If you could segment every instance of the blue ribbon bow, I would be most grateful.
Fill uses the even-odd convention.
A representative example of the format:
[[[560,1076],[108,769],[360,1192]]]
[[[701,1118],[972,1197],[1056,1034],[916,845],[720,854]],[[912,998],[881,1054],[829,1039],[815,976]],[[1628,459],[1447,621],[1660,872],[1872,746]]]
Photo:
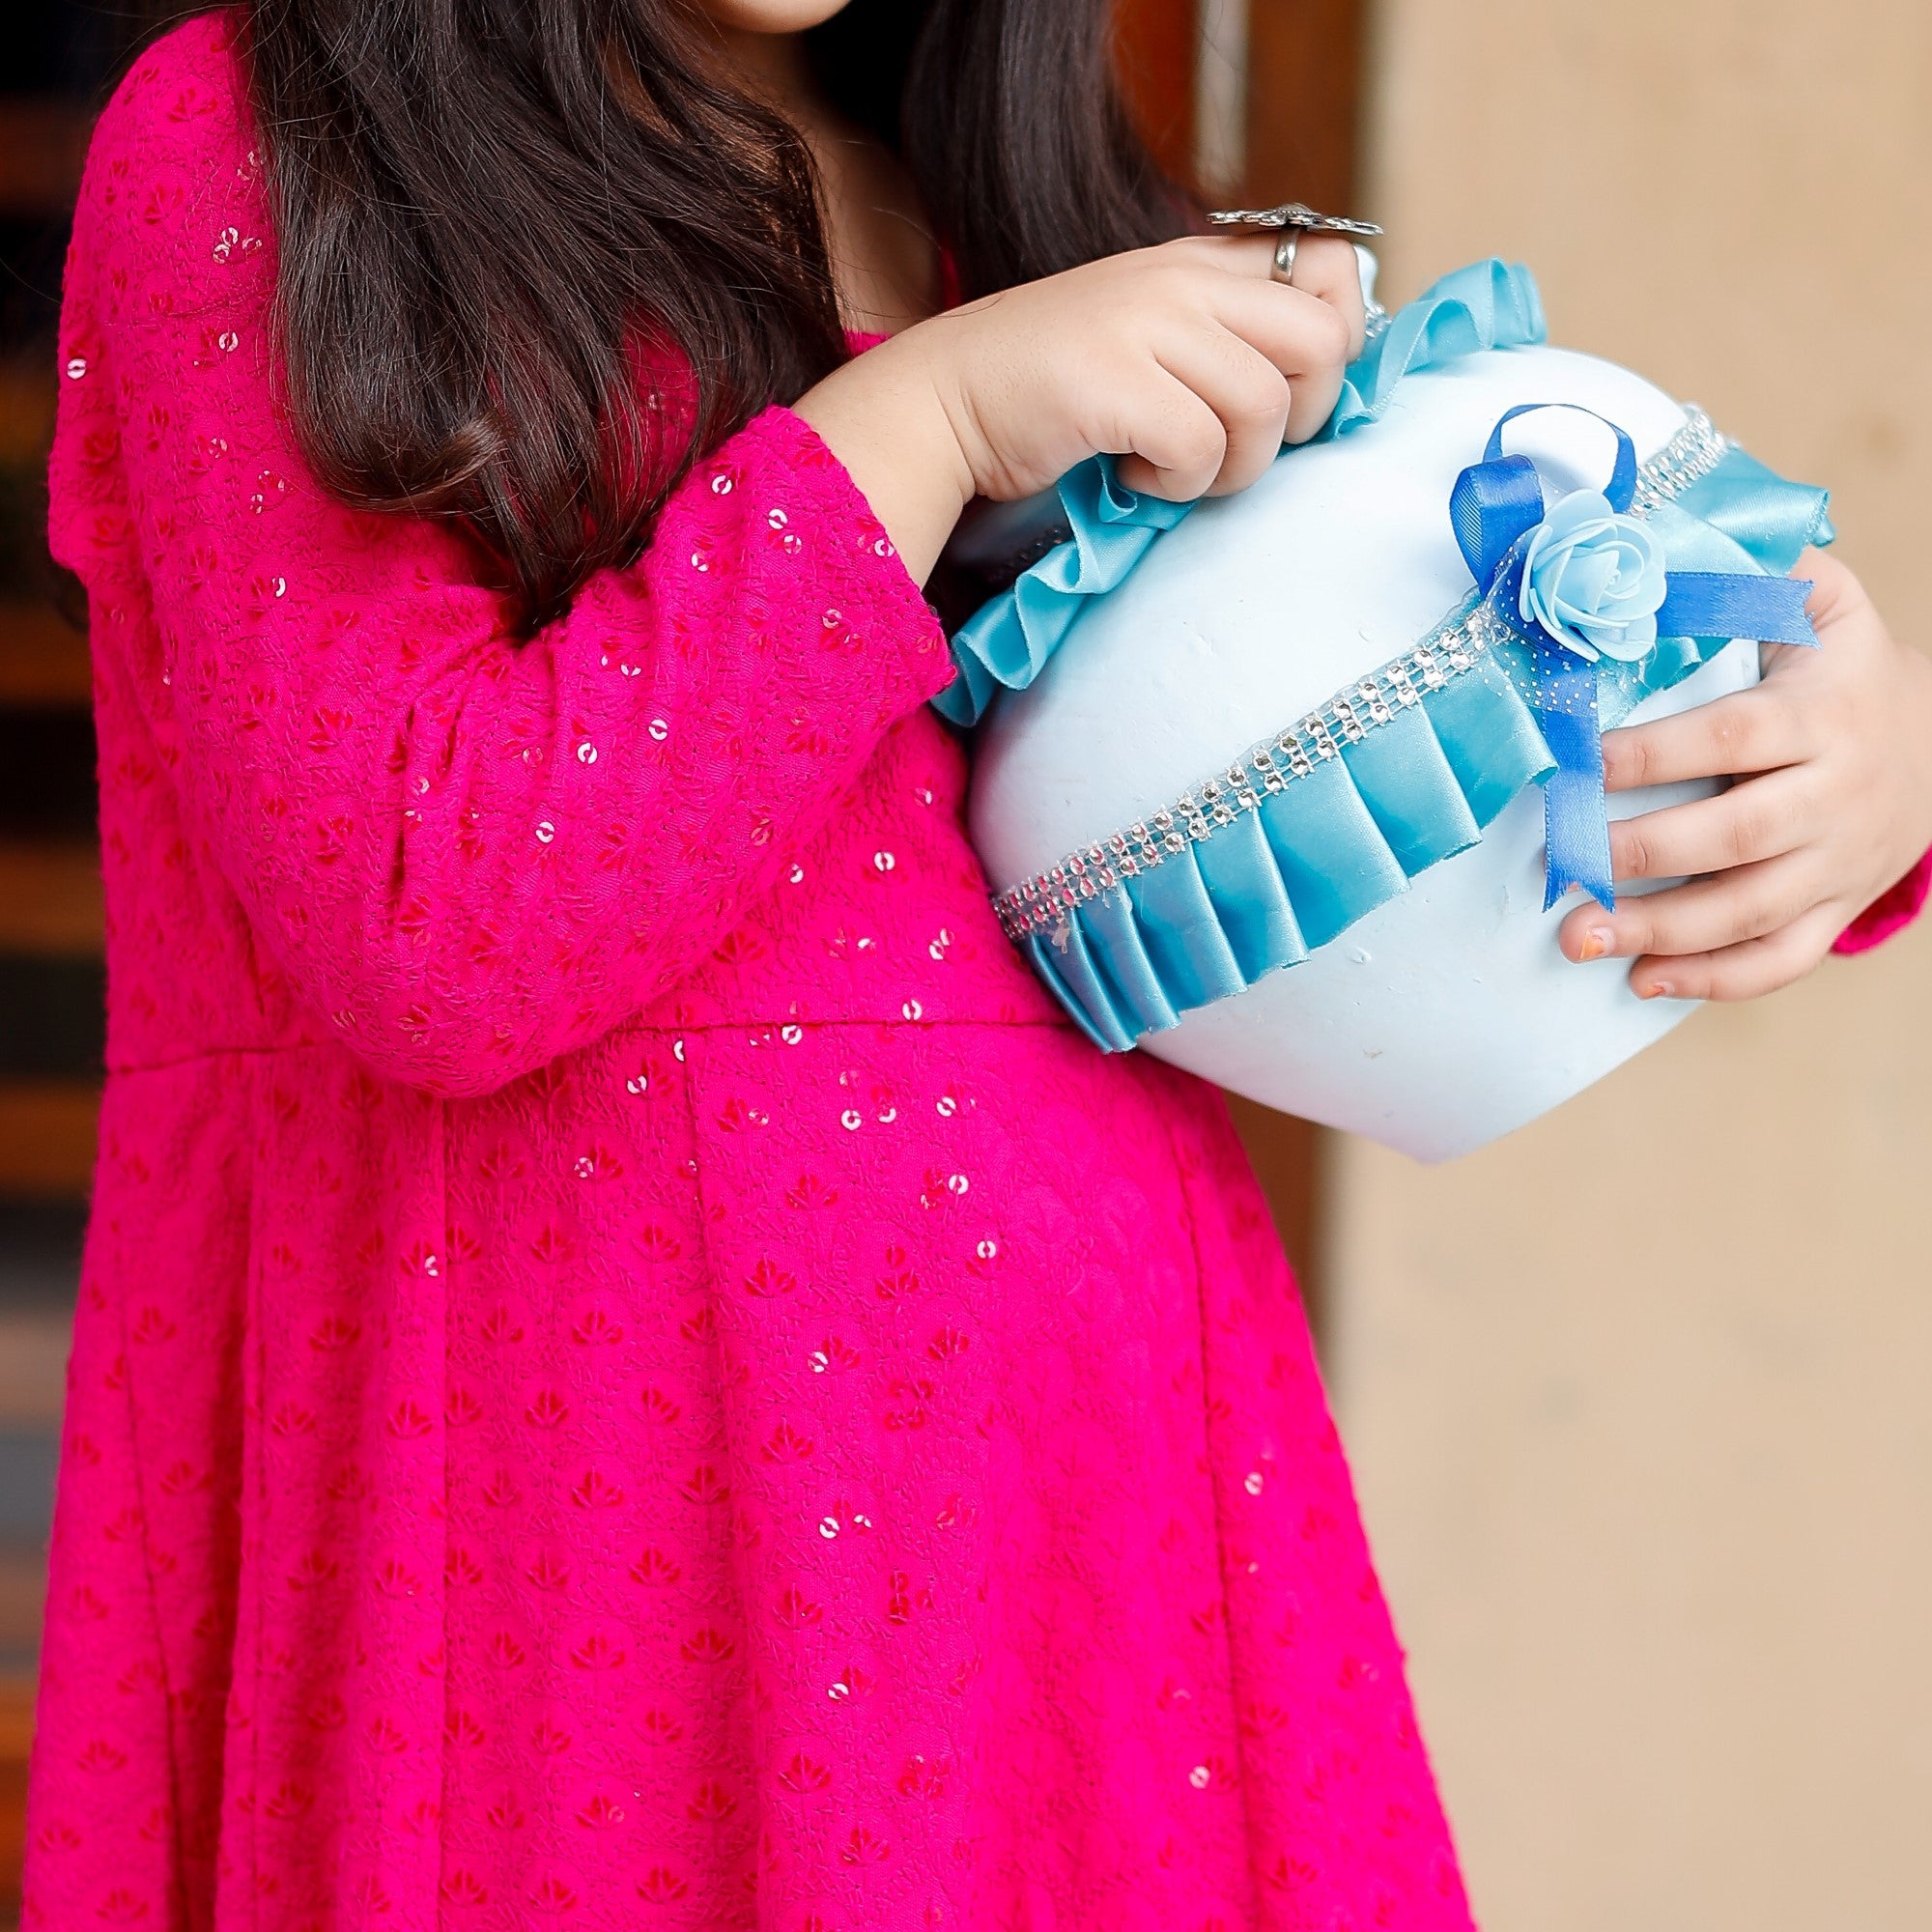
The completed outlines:
[[[1575,885],[1608,910],[1614,909],[1602,742],[1601,695],[1605,668],[1522,613],[1522,581],[1530,540],[1548,510],[1541,476],[1529,457],[1503,454],[1503,431],[1512,420],[1540,409],[1580,406],[1529,404],[1512,409],[1496,422],[1481,462],[1463,470],[1453,488],[1449,507],[1455,537],[1486,604],[1532,656],[1535,682],[1531,702],[1556,766],[1546,782],[1546,911]],[[1818,641],[1804,607],[1812,583],[1765,574],[1667,569],[1664,598],[1655,616],[1660,645],[1671,639],[1722,642],[1734,639],[1815,646]],[[1604,494],[1613,513],[1629,513],[1639,471],[1632,440],[1618,425],[1606,423],[1616,437],[1616,457]]]

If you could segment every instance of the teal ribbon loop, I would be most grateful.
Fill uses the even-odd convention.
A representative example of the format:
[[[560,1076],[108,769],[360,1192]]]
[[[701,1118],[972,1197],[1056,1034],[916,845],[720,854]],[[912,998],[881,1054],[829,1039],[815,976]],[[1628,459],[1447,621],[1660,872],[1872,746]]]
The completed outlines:
[[[1120,485],[1111,457],[1080,464],[1057,485],[1065,520],[1074,534],[1023,573],[1009,589],[980,609],[950,640],[958,676],[930,701],[945,718],[961,727],[978,724],[1001,689],[1024,689],[1037,678],[1090,599],[1122,583],[1159,535],[1178,525],[1193,505],[1131,493]]]

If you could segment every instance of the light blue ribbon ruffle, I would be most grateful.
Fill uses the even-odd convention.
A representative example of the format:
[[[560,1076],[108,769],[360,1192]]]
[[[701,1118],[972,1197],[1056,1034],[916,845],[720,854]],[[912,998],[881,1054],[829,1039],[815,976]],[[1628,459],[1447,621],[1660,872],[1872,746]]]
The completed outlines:
[[[1000,688],[1024,689],[1032,683],[1067,634],[1088,600],[1119,585],[1159,535],[1179,524],[1195,505],[1136,494],[1119,485],[1111,458],[1095,458],[1075,467],[1057,485],[1072,538],[1028,568],[1009,589],[983,606],[951,639],[958,675],[932,702],[942,715],[962,727],[978,724]],[[1534,279],[1525,268],[1492,259],[1455,270],[1401,309],[1348,372],[1336,409],[1315,440],[1329,440],[1379,419],[1404,377],[1482,350],[1540,343],[1546,339],[1544,312]]]

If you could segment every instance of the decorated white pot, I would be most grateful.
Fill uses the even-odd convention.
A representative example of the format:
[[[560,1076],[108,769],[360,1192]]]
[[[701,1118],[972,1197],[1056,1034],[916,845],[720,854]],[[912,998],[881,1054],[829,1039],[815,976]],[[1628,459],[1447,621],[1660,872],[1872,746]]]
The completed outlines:
[[[1526,273],[1492,263],[1449,278],[1398,316],[1358,366],[1324,440],[1287,453],[1247,492],[1187,508],[1133,497],[1094,465],[1061,485],[1069,540],[1037,562],[954,639],[964,676],[950,700],[963,723],[997,697],[977,737],[970,823],[1008,931],[1101,1049],[1149,1051],[1262,1102],[1436,1161],[1473,1149],[1558,1105],[1672,1029],[1689,1008],[1631,993],[1627,961],[1567,962],[1555,935],[1578,881],[1610,897],[1605,815],[1646,811],[1712,788],[1686,784],[1603,799],[1599,729],[1705,703],[1756,678],[1757,637],[1807,640],[1801,590],[1784,578],[1805,543],[1830,539],[1822,494],[1779,480],[1729,443],[1709,420],[1624,368],[1542,344],[1541,310]]]

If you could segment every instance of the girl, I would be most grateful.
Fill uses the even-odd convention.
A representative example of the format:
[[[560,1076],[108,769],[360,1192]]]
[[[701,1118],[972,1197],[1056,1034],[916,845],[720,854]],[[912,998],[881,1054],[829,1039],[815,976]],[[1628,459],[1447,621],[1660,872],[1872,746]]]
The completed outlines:
[[[92,593],[110,933],[110,1074],[71,1383],[30,1823],[28,1925],[258,1928],[531,1926],[1109,1932],[1465,1925],[1467,1910],[1300,1317],[1264,1208],[1214,1095],[1151,1061],[1096,1057],[1002,943],[961,827],[962,753],[926,709],[950,664],[920,586],[968,498],[1029,493],[1095,450],[1168,495],[1236,489],[1325,417],[1362,325],[1348,253],[1311,240],[1280,286],[1266,240],[1202,239],[1128,136],[1106,81],[1101,0],[261,0],[181,26],[135,66],[97,133],[69,268],[53,538]],[[1634,970],[1680,992],[1749,993],[1800,971],[1927,842],[1927,678],[1838,572],[1821,580],[1826,647],[1747,698],[1615,741],[1621,778],[1778,768],[1716,802],[1618,829],[1625,872],[1733,869],[1570,934],[1573,951],[1662,952]]]

